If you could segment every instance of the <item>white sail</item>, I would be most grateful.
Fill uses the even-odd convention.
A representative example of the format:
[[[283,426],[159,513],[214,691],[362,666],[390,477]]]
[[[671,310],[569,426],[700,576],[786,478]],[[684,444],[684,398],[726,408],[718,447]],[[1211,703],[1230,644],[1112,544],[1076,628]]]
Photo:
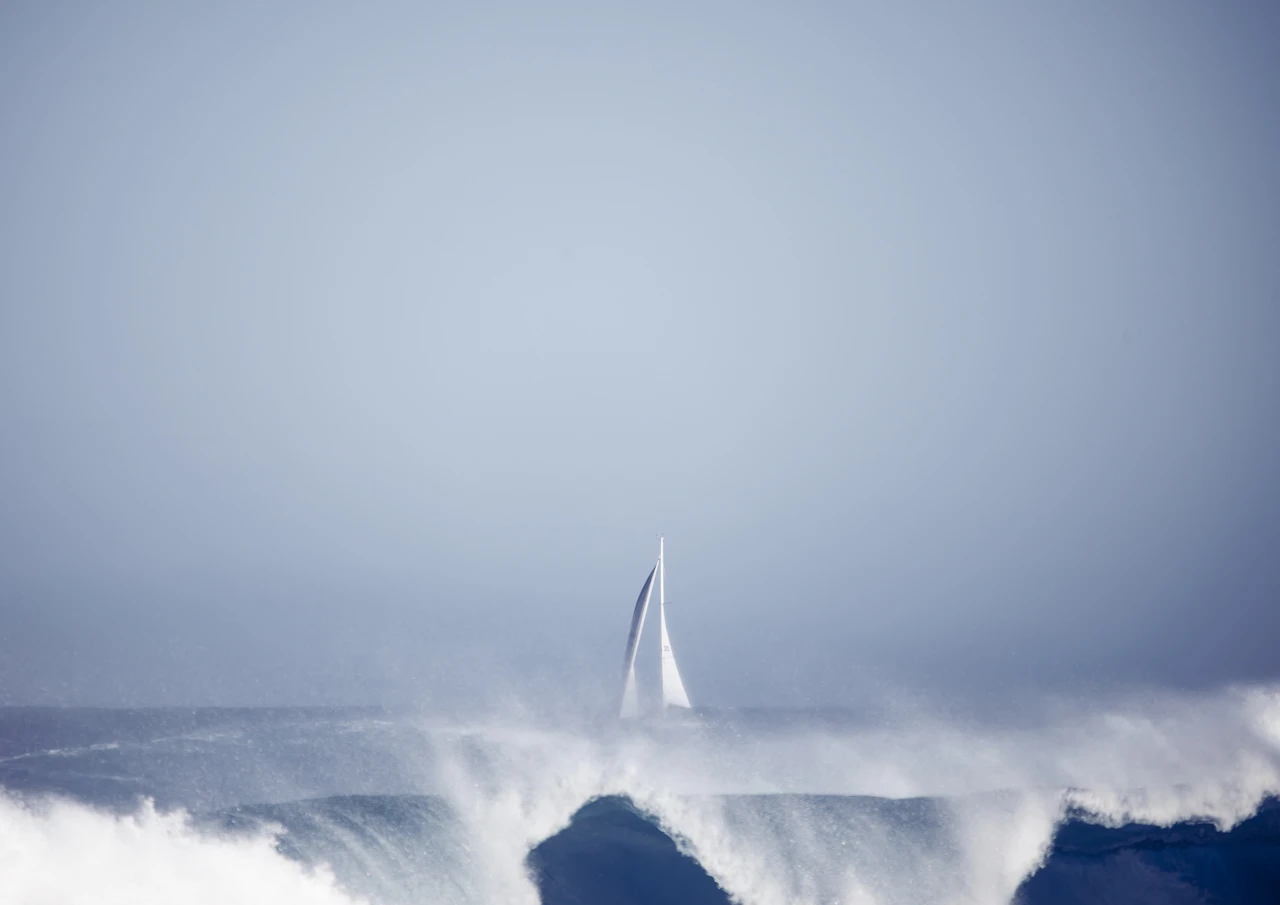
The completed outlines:
[[[620,708],[620,719],[635,719],[639,714],[639,709],[635,673],[635,661],[637,648],[651,595],[654,576],[658,569],[656,565],[645,581],[635,607],[623,662],[623,687]]]
[[[661,678],[662,686],[662,704],[664,710],[672,707],[691,709],[691,704],[680,676],[674,655],[670,643],[665,615],[665,570],[663,550],[663,542],[660,538],[660,551],[657,569],[659,577],[660,603]]]
[[[620,719],[636,719],[639,715],[639,707],[635,673],[634,668],[630,668],[625,678],[619,714]]]

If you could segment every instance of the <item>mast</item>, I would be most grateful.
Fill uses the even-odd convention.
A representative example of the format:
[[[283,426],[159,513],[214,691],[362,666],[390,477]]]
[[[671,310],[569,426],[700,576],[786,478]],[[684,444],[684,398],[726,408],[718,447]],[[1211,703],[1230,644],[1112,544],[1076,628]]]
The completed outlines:
[[[660,604],[661,675],[663,711],[672,707],[685,708],[692,708],[679,673],[670,643],[665,615],[665,572],[664,539],[660,536],[660,547],[657,568],[659,582]]]

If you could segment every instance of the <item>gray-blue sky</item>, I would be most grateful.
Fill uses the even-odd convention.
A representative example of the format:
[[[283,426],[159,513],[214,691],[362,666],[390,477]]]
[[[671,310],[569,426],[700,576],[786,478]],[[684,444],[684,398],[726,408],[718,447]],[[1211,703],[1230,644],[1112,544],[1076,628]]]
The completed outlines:
[[[546,677],[612,686],[634,594],[664,530],[669,538],[674,637],[693,695],[724,702],[841,700],[877,676],[928,686],[1137,681],[1196,683],[1274,674],[1280,579],[1280,115],[1277,17],[1263,4],[1136,3],[966,7],[877,5],[333,5],[11,4],[0,15],[0,574],[4,697],[11,702],[372,699],[456,686],[461,664],[479,688]]]

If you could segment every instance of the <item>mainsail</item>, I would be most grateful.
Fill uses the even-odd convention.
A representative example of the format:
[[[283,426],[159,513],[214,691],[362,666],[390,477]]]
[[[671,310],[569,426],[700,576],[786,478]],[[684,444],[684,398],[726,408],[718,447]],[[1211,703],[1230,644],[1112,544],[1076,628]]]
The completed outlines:
[[[691,705],[685,688],[681,679],[669,638],[665,613],[665,567],[663,551],[663,542],[660,538],[660,549],[658,567],[659,574],[660,606],[661,673],[662,691],[662,703],[664,708],[675,707],[689,709]]]
[[[623,685],[620,708],[620,718],[633,719],[639,715],[639,704],[636,684],[635,665],[637,650],[652,592],[655,574],[659,578],[660,598],[660,621],[662,704],[663,710],[673,707],[689,709],[691,705],[679,673],[670,643],[665,614],[665,572],[663,542],[661,538],[658,561],[644,583],[634,609],[623,665]]]

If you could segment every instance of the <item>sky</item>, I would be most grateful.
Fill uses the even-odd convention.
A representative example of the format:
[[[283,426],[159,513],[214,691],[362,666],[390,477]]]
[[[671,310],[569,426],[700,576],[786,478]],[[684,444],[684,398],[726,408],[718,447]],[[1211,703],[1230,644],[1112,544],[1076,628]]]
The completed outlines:
[[[611,699],[634,598],[666,534],[672,641],[695,704],[843,705],[891,687],[973,693],[1143,685],[1195,688],[1280,677],[1280,88],[1280,15],[1267,3],[847,4],[17,3],[0,7],[0,704],[390,703],[456,708],[497,697]],[[652,637],[641,651],[641,681],[655,677]]]

